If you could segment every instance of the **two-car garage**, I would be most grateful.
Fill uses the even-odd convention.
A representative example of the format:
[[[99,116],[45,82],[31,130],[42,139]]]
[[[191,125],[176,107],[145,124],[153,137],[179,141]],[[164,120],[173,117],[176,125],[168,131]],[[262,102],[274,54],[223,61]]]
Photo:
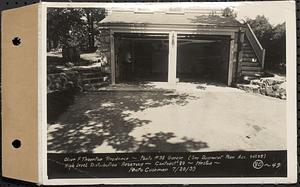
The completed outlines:
[[[135,11],[131,12],[113,11],[101,21],[102,28],[110,30],[111,46],[111,76],[112,84],[123,82],[138,81],[154,81],[167,82],[171,85],[176,85],[177,82],[187,81],[200,82],[204,81],[225,84],[229,86],[233,85],[239,75],[239,60],[240,55],[239,46],[243,39],[245,30],[244,25],[239,22],[234,18],[213,14],[209,11],[205,12],[143,12]]]
[[[115,35],[115,48],[116,70],[116,82],[143,81],[157,81],[168,82],[168,74],[169,42],[168,35],[164,34],[129,34],[120,33]],[[177,36],[176,74],[176,82],[183,82],[187,81],[198,82],[206,81],[227,84],[229,55],[230,37],[226,36],[193,35],[186,35],[182,34]]]

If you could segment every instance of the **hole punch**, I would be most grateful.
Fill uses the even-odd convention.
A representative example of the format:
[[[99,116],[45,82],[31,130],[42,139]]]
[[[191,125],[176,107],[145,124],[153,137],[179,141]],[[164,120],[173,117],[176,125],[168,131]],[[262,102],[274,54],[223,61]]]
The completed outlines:
[[[21,141],[17,139],[16,139],[12,142],[12,146],[17,149],[21,147]]]
[[[13,45],[17,46],[21,44],[21,39],[19,37],[15,37],[12,41]]]

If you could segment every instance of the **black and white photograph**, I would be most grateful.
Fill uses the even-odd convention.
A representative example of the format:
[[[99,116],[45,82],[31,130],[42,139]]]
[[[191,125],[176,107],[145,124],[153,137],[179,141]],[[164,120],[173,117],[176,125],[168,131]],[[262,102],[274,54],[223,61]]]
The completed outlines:
[[[200,154],[206,163],[200,164],[207,169],[207,160],[213,160],[212,165],[219,165],[215,160],[222,159],[228,160],[233,159],[249,159],[249,172],[259,172],[252,176],[287,177],[288,123],[288,65],[296,69],[296,64],[287,64],[287,18],[286,11],[292,7],[289,1],[276,2],[186,3],[136,3],[120,5],[47,7],[47,111],[47,155],[90,155],[112,154],[112,159],[124,154],[136,154],[136,159],[163,159],[164,155],[170,160],[177,155]],[[153,178],[163,174],[165,168],[157,165],[153,168],[143,169],[128,167],[128,173],[152,172]],[[193,173],[190,177],[214,177],[213,172],[208,175],[198,172],[193,160],[194,156],[186,156],[190,162],[186,170]],[[166,172],[175,173],[179,178],[182,167],[175,166]],[[68,162],[75,158],[64,156],[63,161]],[[53,167],[53,162],[48,160],[48,170]],[[69,170],[78,166],[64,164]],[[235,173],[227,177],[232,177],[247,175]],[[95,163],[78,167],[96,167]],[[281,156],[268,156],[278,152]],[[224,171],[231,166],[224,164]],[[241,168],[234,172],[244,172]],[[224,173],[220,175],[215,176],[226,177]],[[173,159],[180,162],[180,158]],[[173,163],[167,167],[177,165]]]

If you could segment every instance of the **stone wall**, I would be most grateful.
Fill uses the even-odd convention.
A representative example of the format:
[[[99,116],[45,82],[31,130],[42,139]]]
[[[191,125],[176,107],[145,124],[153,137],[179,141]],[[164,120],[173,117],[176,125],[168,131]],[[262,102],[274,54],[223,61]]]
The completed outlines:
[[[251,80],[250,84],[241,84],[237,85],[237,87],[244,90],[248,92],[257,93],[264,95],[278,98],[282,99],[286,99],[286,80],[282,78],[279,78],[270,77],[266,78],[262,78],[253,80]]]
[[[62,91],[66,90],[70,88],[74,88],[80,90],[82,90],[82,83],[80,74],[76,71],[67,71],[60,73],[48,74],[47,77],[47,93],[50,93],[56,91]]]

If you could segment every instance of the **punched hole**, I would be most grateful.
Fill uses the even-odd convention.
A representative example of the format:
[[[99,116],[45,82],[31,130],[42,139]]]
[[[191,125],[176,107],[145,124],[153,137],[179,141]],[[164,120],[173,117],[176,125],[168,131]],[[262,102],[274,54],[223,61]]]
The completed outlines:
[[[12,146],[17,149],[21,147],[21,141],[17,139],[16,139],[12,142]]]
[[[21,39],[19,37],[15,37],[12,41],[13,45],[17,46],[21,44]]]

